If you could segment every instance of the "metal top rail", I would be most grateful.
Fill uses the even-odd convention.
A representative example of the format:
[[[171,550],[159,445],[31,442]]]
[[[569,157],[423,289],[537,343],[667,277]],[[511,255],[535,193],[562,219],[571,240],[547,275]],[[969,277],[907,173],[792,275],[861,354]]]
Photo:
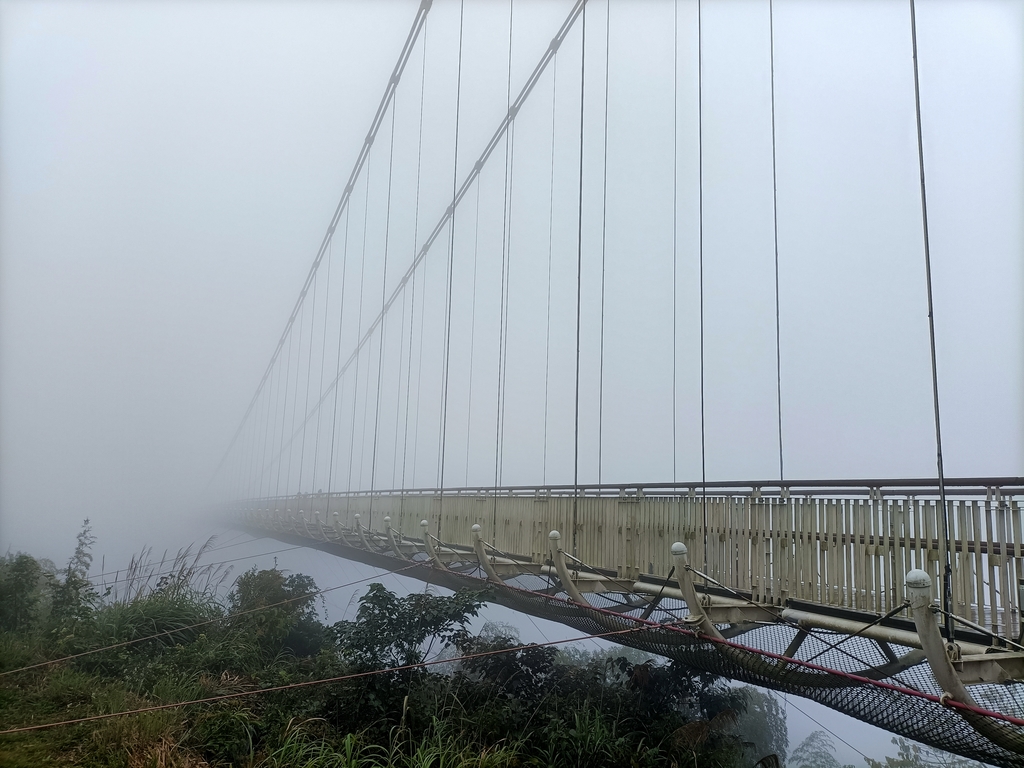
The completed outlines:
[[[777,480],[639,483],[571,484],[511,486],[475,486],[440,488],[383,489],[340,491],[330,491],[331,496],[389,496],[470,495],[491,494],[521,496],[568,496],[579,494],[603,496],[662,495],[688,495],[700,492],[715,491],[717,495],[747,495],[778,496],[785,493],[789,495],[886,496],[938,496],[939,488],[937,478],[887,478],[881,479],[817,480],[793,480],[781,482]],[[997,490],[1002,497],[1024,496],[1024,477],[971,477],[945,479],[946,490],[956,496],[986,496]],[[260,499],[264,501],[295,499],[295,494]],[[328,495],[322,492],[298,494],[303,497]]]

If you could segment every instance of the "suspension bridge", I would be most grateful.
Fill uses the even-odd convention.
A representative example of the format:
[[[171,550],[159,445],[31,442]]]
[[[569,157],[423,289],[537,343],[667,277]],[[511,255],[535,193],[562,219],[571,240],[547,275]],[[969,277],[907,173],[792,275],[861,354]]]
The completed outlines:
[[[486,106],[465,91],[475,72],[465,63],[466,6],[453,4],[435,29],[427,22],[438,9],[422,0],[341,196],[264,374],[216,473],[215,483],[234,522],[258,535],[316,549],[453,589],[486,589],[489,600],[596,634],[633,629],[615,640],[721,675],[809,698],[898,734],[995,765],[1024,765],[1024,544],[1024,477],[944,477],[914,4],[907,17],[907,68],[913,73],[920,188],[923,315],[928,318],[937,474],[929,478],[792,479],[785,475],[784,380],[781,351],[778,199],[773,197],[773,364],[759,372],[772,383],[778,475],[743,481],[708,480],[707,440],[728,439],[738,452],[764,444],[744,434],[712,434],[706,420],[705,309],[724,298],[706,293],[703,242],[705,190],[701,4],[695,5],[695,52],[681,42],[679,3],[666,4],[671,67],[663,96],[659,168],[669,183],[649,180],[666,213],[662,247],[636,246],[616,272],[609,262],[609,201],[620,200],[609,138],[612,3],[575,1],[527,68],[513,62],[517,30],[514,5],[504,10],[501,79],[487,86],[496,107],[492,133],[470,139],[463,123]],[[609,297],[660,258],[663,298],[631,302],[624,313]],[[768,2],[773,190],[777,190],[774,16]],[[697,171],[696,218],[683,216],[682,167]],[[695,54],[696,99],[680,84],[681,58]],[[435,79],[446,79],[455,94],[435,109],[425,97]]]

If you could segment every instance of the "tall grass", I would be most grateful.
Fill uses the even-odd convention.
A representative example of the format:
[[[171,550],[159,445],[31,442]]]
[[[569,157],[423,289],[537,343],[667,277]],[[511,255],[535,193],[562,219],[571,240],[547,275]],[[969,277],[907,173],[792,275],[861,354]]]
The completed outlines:
[[[391,728],[388,740],[374,744],[365,733],[349,734],[339,741],[333,743],[324,737],[315,735],[310,727],[311,721],[289,727],[280,745],[265,757],[254,761],[253,768],[510,768],[521,764],[521,743],[482,746],[446,721],[434,718],[431,727],[418,738],[401,725]]]

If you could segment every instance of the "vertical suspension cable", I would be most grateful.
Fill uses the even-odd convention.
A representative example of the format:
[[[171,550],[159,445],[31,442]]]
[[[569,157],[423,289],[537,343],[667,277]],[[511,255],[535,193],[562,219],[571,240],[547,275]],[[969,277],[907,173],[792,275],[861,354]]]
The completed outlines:
[[[417,353],[417,388],[416,416],[414,424],[413,449],[411,472],[414,486],[417,476],[417,465],[419,441],[419,433],[421,410],[423,362],[423,352],[425,344],[425,326],[428,280],[429,272],[425,263],[423,273],[421,293],[419,326],[420,330],[419,338],[420,342]]]
[[[776,344],[777,404],[778,424],[779,478],[781,483],[785,480],[784,467],[783,436],[782,423],[780,309],[778,213],[777,199],[778,195],[776,153],[775,67],[774,69],[774,25],[773,0],[769,0],[770,50],[770,71],[772,154],[773,206],[774,266],[775,318]]]
[[[427,27],[424,27],[421,69],[421,76],[417,147],[416,185],[415,190],[413,243],[413,253],[415,254],[418,244],[420,204],[423,121],[425,94],[425,79],[427,55]],[[402,489],[406,490],[407,484],[406,476],[408,447],[410,396],[414,323],[416,306],[417,274],[414,269],[411,280],[410,339],[408,358],[406,390],[405,421],[403,443],[402,478]],[[419,369],[417,387],[417,423],[419,412],[419,386],[422,369],[422,307],[421,309],[420,332]],[[424,280],[426,270],[424,265]],[[402,497],[404,504],[404,493]]]
[[[557,54],[552,62],[552,97],[549,187],[549,214],[547,268],[546,326],[545,347],[544,411],[543,422],[542,484],[546,485],[548,438],[549,383],[550,365],[551,292],[552,282],[552,259],[553,247],[554,167],[556,132],[557,74]]]
[[[276,365],[271,374],[266,391],[266,407],[263,415],[264,429],[263,445],[258,469],[259,477],[258,494],[260,498],[265,497],[264,490],[264,480],[267,474],[266,467],[266,457],[272,437],[271,432],[271,424],[272,400],[275,389],[275,375],[277,371]]]
[[[289,329],[286,355],[285,372],[285,388],[284,395],[282,399],[281,432],[283,441],[285,433],[285,423],[287,418],[288,404],[288,394],[290,382],[290,371],[293,336]],[[275,489],[275,496],[280,496],[280,492],[281,476],[284,464],[284,456],[279,454],[278,458],[277,475]]]
[[[699,306],[700,347],[700,410],[701,432],[701,495],[703,538],[703,571],[707,573],[708,553],[708,529],[707,506],[705,396],[704,282],[703,255],[703,194],[704,190],[702,122],[703,96],[702,88],[703,70],[702,27],[702,0],[697,0],[698,54],[698,217]]]
[[[350,223],[350,209],[347,209],[345,223],[345,236],[343,242],[341,296],[339,311],[336,378],[340,377],[342,342],[343,338],[348,259],[348,246]],[[327,506],[325,510],[325,520],[330,524],[330,505],[334,474],[337,431],[339,390],[342,383],[335,387],[332,413],[331,450],[330,452],[327,491]]]
[[[500,486],[503,478],[503,432],[505,409],[505,387],[506,377],[510,282],[511,230],[514,182],[515,138],[516,124],[513,120],[510,124],[506,143],[504,204],[503,209],[502,274],[502,291],[500,301],[498,390],[496,468],[496,486]],[[513,4],[509,1],[509,30],[507,76],[507,109],[511,102],[511,75],[513,40]],[[495,496],[495,515],[497,501]]]
[[[581,52],[580,91],[579,160],[577,250],[576,338],[575,363],[574,473],[572,549],[574,557],[578,555],[577,537],[579,489],[579,442],[580,396],[581,303],[582,285],[582,241],[584,170],[584,133],[586,26],[586,4],[582,11]]]
[[[478,176],[476,182],[473,264],[471,322],[468,395],[466,453],[465,486],[469,486],[469,471],[471,450],[473,390],[475,345],[475,329],[479,239],[480,205],[480,181]]]
[[[439,468],[438,473],[440,493],[438,531],[439,536],[443,510],[448,388],[450,357],[451,313],[455,240],[456,207],[453,203],[451,217],[449,223],[449,245],[445,317],[444,363],[441,410],[441,439],[439,451]],[[457,195],[458,185],[458,170],[459,136],[461,105],[461,81],[463,57],[464,13],[465,0],[460,0],[460,13],[454,146],[453,155],[452,196],[454,201]]]
[[[510,243],[511,239],[511,217],[515,123],[513,119],[506,134],[501,269],[499,308],[498,364],[496,382],[495,463],[491,531],[493,544],[495,542],[498,496],[497,491],[502,482],[503,454],[504,393],[507,340]],[[511,104],[511,78],[513,31],[513,0],[509,0],[509,29],[506,98],[507,110]]]
[[[399,436],[402,425],[402,375],[405,369],[405,323],[409,301],[409,296],[407,292],[403,292],[401,317],[399,327],[399,347],[396,395],[391,478],[390,489],[396,489],[398,466]]]
[[[303,413],[308,415],[309,388],[311,377],[311,370],[312,354],[315,320],[315,315],[318,280],[318,271],[314,276],[313,284],[311,310],[310,333],[307,357],[307,372],[305,390],[305,401]],[[302,428],[302,440],[300,452],[298,485],[300,494],[302,490],[302,479],[304,472],[304,461],[306,442],[306,429],[309,419],[305,419]]]
[[[504,291],[503,301],[504,311],[504,325],[501,335],[500,353],[501,357],[500,376],[500,402],[499,461],[497,482],[500,487],[503,483],[504,429],[505,422],[507,367],[511,277],[511,228],[514,192],[515,125],[513,123],[509,132],[511,146],[509,164],[509,174],[507,218],[509,222],[506,248],[507,256],[505,260]],[[496,499],[495,501],[495,522],[496,520]]]
[[[261,431],[259,425],[259,417],[262,411],[262,398],[254,410],[254,418],[251,426],[252,432],[251,447],[249,465],[249,470],[247,474],[246,481],[247,494],[249,498],[254,499],[258,497],[258,493],[255,483],[260,452],[260,443],[259,436]]]
[[[273,381],[271,403],[268,407],[269,450],[273,453],[277,444],[278,435],[277,412],[281,399],[280,395],[282,374],[282,364],[276,364],[272,376]],[[273,468],[274,461],[272,457],[264,468],[267,478],[267,488],[266,493],[267,497],[271,496],[270,492],[273,484],[274,473]]]
[[[255,408],[253,412],[251,449],[250,454],[249,466],[246,479],[247,496],[251,499],[257,498],[258,494],[255,488],[256,467],[258,466],[259,444],[259,428],[258,421],[259,413],[262,407],[262,400],[260,400]]]
[[[328,329],[331,273],[332,269],[333,234],[328,245],[327,270],[324,304],[324,321],[322,339],[320,372],[318,388],[318,403],[323,393],[323,382],[325,366],[327,333]],[[314,450],[313,465],[311,480],[311,491],[320,492],[316,487],[316,478],[318,467],[322,414],[322,408],[317,407],[317,421]]]
[[[602,199],[601,266],[600,295],[599,363],[599,383],[598,392],[599,396],[598,421],[598,470],[597,481],[600,486],[602,480],[603,458],[603,408],[605,337],[606,260],[607,228],[607,185],[609,86],[610,58],[610,12],[611,0],[606,1],[605,58],[603,122]]]
[[[369,182],[370,174],[369,161],[373,158],[368,158],[364,194],[364,211],[361,238],[359,297],[357,308],[357,338],[362,338],[363,301],[365,282],[366,250],[366,239],[368,220],[369,194]],[[353,380],[353,394],[351,414],[348,476],[346,486],[347,492],[352,493],[352,479],[355,451],[355,428],[359,389],[359,379],[361,355],[357,351],[354,369]],[[364,395],[368,395],[368,384],[364,389]],[[360,460],[360,479],[361,477],[362,464]],[[360,445],[361,451],[364,443],[361,439]],[[365,418],[365,404],[363,412]]]
[[[954,642],[954,632],[952,610],[952,572],[951,557],[952,547],[944,478],[935,334],[931,264],[923,144],[922,116],[920,91],[915,0],[910,0],[910,11],[914,80],[916,122],[920,183],[921,212],[926,283],[929,337],[937,468],[943,530],[946,546],[946,554],[943,577],[943,603],[945,631],[949,642]]]
[[[414,334],[417,284],[416,273],[414,272],[410,281],[411,303],[409,317],[409,339],[408,356],[406,368],[405,401],[404,415],[401,486],[402,491],[407,488],[407,467],[410,407],[411,403],[411,389],[412,355],[415,338]],[[401,503],[404,509],[404,494]]]
[[[300,312],[298,322],[298,336],[296,348],[296,361],[295,386],[293,395],[292,416],[290,425],[289,434],[295,435],[295,424],[297,407],[299,398],[298,395],[299,381],[301,373],[302,335],[304,328],[305,301],[300,307]],[[290,483],[292,475],[292,463],[294,452],[294,440],[290,440],[289,445],[288,468],[286,488],[290,487]],[[297,487],[296,493],[301,492],[301,487]]]
[[[678,265],[677,245],[678,237],[678,47],[678,0],[673,0],[673,184],[672,203],[673,207],[672,220],[672,433],[672,476],[673,484],[677,482],[678,459],[677,455],[678,447],[677,430],[678,426],[677,405],[677,370],[678,344],[677,340],[678,314],[677,305],[678,281],[677,277]]]
[[[359,445],[359,467],[357,480],[360,491],[366,489],[363,478],[366,467],[365,457],[367,450],[367,441],[366,436],[369,407],[370,376],[371,370],[369,359],[372,355],[373,339],[366,347],[367,364],[363,366],[364,370],[364,381],[363,385],[364,399],[361,414]]]
[[[380,340],[377,371],[374,427],[371,460],[369,510],[368,515],[369,519],[368,524],[372,523],[373,492],[376,488],[376,468],[380,421],[381,397],[387,324],[386,312],[387,292],[387,273],[390,239],[391,203],[392,191],[394,140],[397,106],[397,94],[392,103],[392,118],[389,154],[389,165],[385,222],[385,236],[382,271]]]

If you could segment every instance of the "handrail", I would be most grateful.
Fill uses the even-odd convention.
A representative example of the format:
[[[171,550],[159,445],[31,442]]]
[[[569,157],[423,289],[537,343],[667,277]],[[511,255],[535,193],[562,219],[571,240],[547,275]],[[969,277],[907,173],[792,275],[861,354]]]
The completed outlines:
[[[687,482],[623,483],[610,483],[574,486],[569,484],[531,486],[470,486],[445,488],[382,489],[368,490],[334,491],[327,493],[306,493],[239,500],[244,503],[254,501],[267,502],[298,498],[379,496],[480,495],[535,495],[542,491],[546,495],[572,495],[577,492],[588,495],[624,495],[629,500],[637,497],[628,494],[667,495],[702,490],[714,490],[726,492],[720,495],[745,495],[752,493],[774,497],[785,491],[792,495],[846,495],[869,496],[876,493],[882,496],[939,496],[938,481],[934,478],[904,478],[900,479],[803,480],[780,481],[776,480]],[[1024,496],[1024,477],[945,478],[945,487],[958,496],[983,496],[997,489],[1004,496]]]

